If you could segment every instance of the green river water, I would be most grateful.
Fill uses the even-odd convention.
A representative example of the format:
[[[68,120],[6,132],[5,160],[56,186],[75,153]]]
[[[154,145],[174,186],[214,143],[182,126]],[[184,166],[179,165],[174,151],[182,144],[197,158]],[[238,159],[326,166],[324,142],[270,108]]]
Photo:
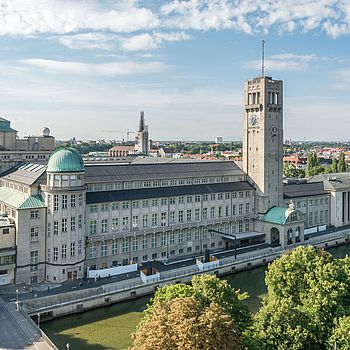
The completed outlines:
[[[122,350],[127,349],[130,344],[131,338],[131,334],[142,317],[142,312],[148,302],[150,297],[144,297],[134,300],[128,301],[89,311],[79,314],[75,314],[47,322],[42,324],[42,328],[60,350],[65,350],[68,342],[70,345],[70,350]],[[265,266],[229,275],[224,277],[233,287],[249,293],[249,298],[247,302],[252,312],[257,311],[261,304],[261,301],[266,292],[266,287],[264,281],[266,267]],[[330,249],[334,257],[340,258],[350,254],[350,244]]]

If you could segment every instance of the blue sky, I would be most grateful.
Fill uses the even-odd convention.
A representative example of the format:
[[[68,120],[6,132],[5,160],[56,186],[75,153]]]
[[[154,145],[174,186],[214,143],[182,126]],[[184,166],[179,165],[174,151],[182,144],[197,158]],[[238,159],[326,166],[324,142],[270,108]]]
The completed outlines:
[[[297,140],[349,140],[350,80],[350,0],[187,0],[118,0],[0,0],[0,115],[12,121],[13,125],[22,134],[37,134],[42,126],[48,125],[56,137],[62,139],[74,137],[80,139],[123,138],[123,133],[108,134],[102,130],[117,130],[136,129],[140,110],[144,110],[152,139],[209,140],[221,135],[227,140],[240,140],[242,131],[242,97],[243,81],[260,75],[260,42],[266,40],[266,74],[284,81],[285,137]]]

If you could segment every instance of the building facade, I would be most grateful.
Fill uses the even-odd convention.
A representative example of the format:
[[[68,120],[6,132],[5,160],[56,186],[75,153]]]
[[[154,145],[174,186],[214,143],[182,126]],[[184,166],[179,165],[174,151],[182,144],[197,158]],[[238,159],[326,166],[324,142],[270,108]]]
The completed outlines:
[[[141,156],[114,163],[95,162],[84,163],[80,155],[72,148],[59,149],[52,153],[47,165],[25,162],[8,169],[0,178],[0,210],[12,228],[11,234],[15,237],[16,249],[7,243],[7,236],[0,241],[0,278],[5,275],[8,283],[39,283],[44,281],[59,282],[86,276],[93,270],[112,269],[118,266],[157,260],[164,261],[199,256],[206,250],[217,251],[242,247],[267,245],[288,248],[304,242],[304,232],[318,232],[332,226],[342,226],[350,223],[350,184],[345,175],[340,179],[314,177],[310,182],[282,185],[283,132],[283,98],[282,81],[276,81],[269,77],[262,77],[246,82],[245,87],[243,142],[243,171],[235,162],[227,160],[216,160],[170,159]],[[142,113],[137,141],[139,152],[144,154],[149,140]]]

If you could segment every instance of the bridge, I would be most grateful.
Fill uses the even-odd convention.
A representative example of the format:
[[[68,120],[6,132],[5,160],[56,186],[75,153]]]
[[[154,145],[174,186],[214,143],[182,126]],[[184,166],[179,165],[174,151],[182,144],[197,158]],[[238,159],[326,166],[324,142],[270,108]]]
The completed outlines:
[[[0,350],[13,350],[17,349],[26,350],[58,350],[57,348],[46,336],[21,308],[17,308],[15,303],[7,303],[0,297]]]

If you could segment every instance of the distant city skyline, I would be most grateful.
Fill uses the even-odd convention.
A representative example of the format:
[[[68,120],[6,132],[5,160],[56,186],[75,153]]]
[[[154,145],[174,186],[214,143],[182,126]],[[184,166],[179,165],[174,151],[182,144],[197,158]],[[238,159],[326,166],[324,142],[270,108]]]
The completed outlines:
[[[74,1],[42,0],[23,0],[0,0],[0,63],[1,71],[0,100],[0,116],[10,120],[20,134],[38,134],[42,126],[49,126],[56,139],[122,139],[122,134],[107,134],[103,130],[137,130],[139,112],[144,109],[146,123],[150,128],[150,138],[156,140],[213,140],[217,136],[222,136],[224,140],[241,140],[243,117],[243,81],[260,75],[261,40],[266,40],[266,75],[284,80],[284,139],[301,140],[348,140],[348,112],[350,105],[350,49],[349,45],[350,23],[350,6],[339,0],[281,0],[199,1],[123,0],[119,1],[99,0]]]

